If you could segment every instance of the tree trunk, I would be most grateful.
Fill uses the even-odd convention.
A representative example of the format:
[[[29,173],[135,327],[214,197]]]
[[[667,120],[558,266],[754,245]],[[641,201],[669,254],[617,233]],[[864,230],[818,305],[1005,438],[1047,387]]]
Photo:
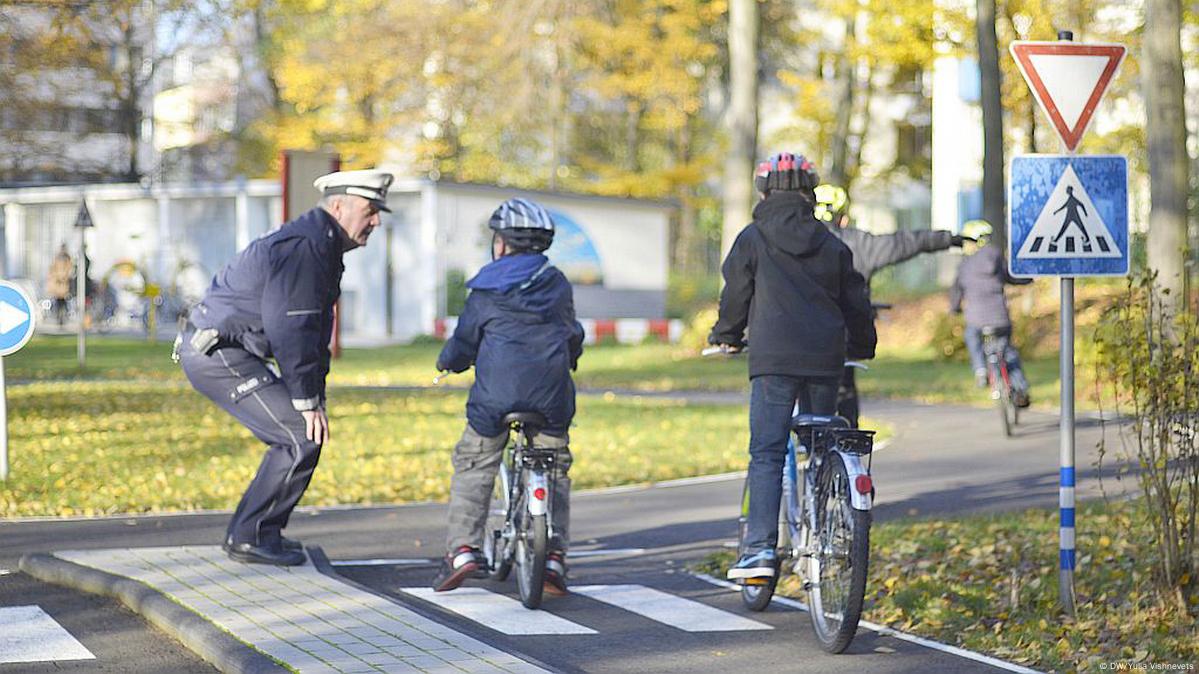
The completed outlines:
[[[1005,207],[1003,125],[1001,93],[1001,75],[995,26],[996,18],[996,0],[976,0],[976,21],[980,75],[984,141],[983,174],[983,218],[993,226],[993,242],[1002,249],[1006,249],[1006,224]]]
[[[1141,63],[1147,114],[1146,132],[1147,136],[1151,207],[1149,216],[1148,267],[1158,273],[1158,284],[1171,292],[1163,299],[1168,311],[1182,306],[1183,274],[1187,242],[1187,203],[1188,169],[1184,99],[1184,80],[1180,42],[1181,0],[1145,0],[1144,54]]]
[[[854,112],[857,83],[857,63],[849,59],[844,52],[854,40],[856,15],[847,18],[845,24],[846,37],[841,54],[837,56],[838,65],[835,69],[835,77],[844,84],[837,107],[833,136],[831,140],[829,171],[826,181],[848,190],[847,184],[849,177],[849,138]]]
[[[752,180],[756,152],[758,115],[757,110],[758,81],[757,56],[759,29],[759,15],[756,0],[732,0],[729,4],[729,76],[730,102],[726,115],[726,128],[730,139],[724,167],[723,195],[722,257],[727,253],[736,237],[749,219],[754,199]]]

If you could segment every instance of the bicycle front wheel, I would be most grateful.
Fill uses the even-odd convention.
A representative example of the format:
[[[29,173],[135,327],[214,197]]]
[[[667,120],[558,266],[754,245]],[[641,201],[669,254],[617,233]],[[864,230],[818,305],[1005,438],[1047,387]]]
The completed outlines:
[[[517,582],[523,605],[529,609],[538,609],[543,597],[545,564],[548,541],[547,520],[545,515],[530,516],[526,513],[523,518],[525,526],[518,533],[516,549]]]
[[[776,574],[768,578],[746,579],[741,587],[741,597],[745,606],[751,611],[760,612],[765,610],[769,605],[775,592],[779,578],[780,569]],[[747,478],[743,491],[741,515],[739,519],[739,525],[737,555],[743,554],[745,548],[745,540],[748,528],[748,503],[749,495]],[[786,540],[785,534],[786,524],[780,515],[780,543]]]
[[[848,474],[841,457],[831,452],[821,466],[816,485],[816,530],[813,534],[814,550],[808,561],[808,595],[809,611],[815,632],[824,649],[831,653],[839,653],[845,650],[854,637],[862,611],[869,555],[870,512],[852,508]]]

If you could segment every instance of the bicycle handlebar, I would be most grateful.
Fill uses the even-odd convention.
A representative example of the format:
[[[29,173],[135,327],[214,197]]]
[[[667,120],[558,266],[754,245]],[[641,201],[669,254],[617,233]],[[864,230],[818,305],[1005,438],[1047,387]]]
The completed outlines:
[[[743,354],[748,351],[748,346],[732,351],[724,346],[718,345],[712,345],[701,350],[701,356],[705,357],[715,355],[724,355],[730,357]],[[859,361],[851,360],[845,360],[843,366],[863,370],[869,370],[869,366]]]
[[[447,370],[442,370],[433,380],[432,384],[438,385],[447,377],[453,373]]]

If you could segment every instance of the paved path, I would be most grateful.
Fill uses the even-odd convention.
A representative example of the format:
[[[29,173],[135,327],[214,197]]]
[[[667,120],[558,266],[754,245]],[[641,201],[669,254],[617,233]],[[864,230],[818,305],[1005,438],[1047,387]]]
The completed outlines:
[[[439,624],[397,604],[318,572],[311,564],[290,568],[242,564],[229,560],[217,545],[56,552],[55,557],[145,583],[264,653],[302,672],[349,674],[372,672],[425,672],[532,673],[547,671]]]
[[[476,643],[555,670],[596,672],[715,671],[770,668],[817,672],[846,668],[888,672],[943,671],[995,671],[991,666],[864,629],[851,647],[851,658],[824,656],[817,648],[804,615],[782,603],[759,615],[744,611],[736,594],[683,572],[684,567],[735,538],[735,505],[740,497],[740,476],[732,475],[655,487],[633,487],[576,494],[573,511],[574,553],[602,553],[572,556],[572,583],[588,591],[548,602],[543,614],[577,626],[574,634],[517,634],[491,626],[513,607],[515,584],[473,583],[454,607],[426,592],[444,536],[444,504],[302,510],[294,516],[288,534],[322,547],[345,580],[337,581],[310,569],[283,571],[289,591],[320,587],[337,596],[360,589],[390,615],[411,614],[449,631],[435,637],[473,657]],[[1003,439],[994,410],[892,402],[866,403],[867,414],[896,428],[893,440],[873,460],[878,493],[876,522],[899,517],[1057,505],[1057,418],[1032,411],[1014,439]],[[191,563],[242,573],[248,568],[226,562],[212,545],[222,537],[227,513],[16,522],[0,522],[0,568],[12,569],[21,553],[67,550],[66,557],[103,566],[146,553],[133,548],[176,548],[152,554],[198,556]],[[1098,495],[1092,449],[1100,434],[1096,424],[1083,421],[1078,434],[1079,497]],[[7,593],[0,575],[0,605],[28,604],[34,590]],[[689,612],[707,615],[720,630],[690,631],[686,626]],[[93,634],[86,629],[70,631],[101,660],[106,659]],[[117,671],[137,671],[137,661],[121,662],[118,657]],[[380,652],[400,659],[422,656],[402,650]],[[489,666],[504,666],[490,655],[478,658]],[[705,403],[736,399],[704,396]],[[310,635],[302,625],[287,623]]]

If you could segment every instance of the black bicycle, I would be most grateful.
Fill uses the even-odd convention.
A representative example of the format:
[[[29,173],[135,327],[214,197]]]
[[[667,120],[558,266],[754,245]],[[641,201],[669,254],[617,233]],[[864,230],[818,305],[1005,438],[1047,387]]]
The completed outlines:
[[[526,608],[535,609],[540,606],[543,595],[547,549],[554,530],[552,505],[554,484],[548,476],[552,474],[557,456],[556,449],[534,447],[534,440],[546,423],[544,416],[535,412],[511,412],[504,417],[503,423],[514,432],[514,440],[505,449],[499,471],[500,479],[496,487],[498,500],[504,504],[503,510],[493,510],[489,519],[483,552],[488,564],[490,578],[497,581],[505,581],[515,565],[517,572],[517,582],[522,603]]]

